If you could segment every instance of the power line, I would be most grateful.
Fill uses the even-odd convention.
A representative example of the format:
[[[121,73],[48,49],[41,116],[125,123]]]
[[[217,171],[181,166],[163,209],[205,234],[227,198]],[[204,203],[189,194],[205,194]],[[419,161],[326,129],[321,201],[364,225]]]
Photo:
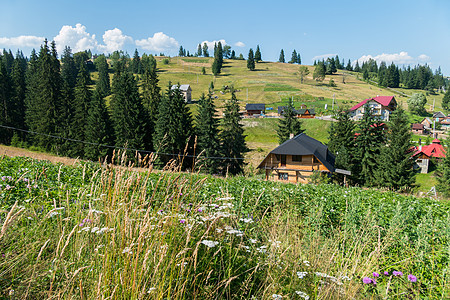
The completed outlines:
[[[193,158],[217,159],[220,160],[244,160],[244,158],[222,157],[214,157],[200,156],[180,154],[166,153],[152,151],[146,150],[142,150],[136,149],[117,146],[113,146],[109,145],[96,143],[75,139],[63,137],[55,135],[31,131],[10,126],[0,125],[2,128],[14,130],[32,134],[38,135],[65,140],[69,141],[82,143],[86,144],[114,149],[118,149],[128,151],[139,152],[158,155],[175,156]]]

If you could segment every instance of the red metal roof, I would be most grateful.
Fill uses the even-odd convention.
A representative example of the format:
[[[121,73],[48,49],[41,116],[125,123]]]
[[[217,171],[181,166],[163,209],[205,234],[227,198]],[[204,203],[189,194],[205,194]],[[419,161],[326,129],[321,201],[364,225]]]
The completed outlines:
[[[422,153],[429,157],[445,158],[446,156],[444,148],[441,144],[440,140],[436,139],[434,139],[430,145],[426,145],[421,147],[415,147],[416,152],[415,152],[413,156],[415,156],[421,153]]]
[[[363,101],[351,108],[352,111],[355,110],[364,105],[369,101],[373,100],[377,102],[383,106],[389,106],[390,102],[395,99],[394,96],[378,96],[373,98],[363,100]]]

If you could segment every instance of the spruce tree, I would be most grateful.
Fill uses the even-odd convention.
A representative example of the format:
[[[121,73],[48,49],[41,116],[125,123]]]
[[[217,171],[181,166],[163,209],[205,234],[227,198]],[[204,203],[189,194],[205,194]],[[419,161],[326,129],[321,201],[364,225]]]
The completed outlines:
[[[236,54],[234,50],[232,50],[231,54],[230,59],[236,59]]]
[[[260,48],[258,44],[257,46],[254,57],[255,61],[258,62],[262,61],[262,58]]]
[[[96,85],[96,90],[101,94],[99,95],[103,98],[109,96],[111,93],[110,81],[109,72],[109,67],[105,56],[103,54],[99,56],[98,56],[96,60],[95,60],[97,71],[98,69],[98,79]]]
[[[112,149],[100,145],[113,145],[114,140],[112,124],[110,118],[105,102],[100,93],[96,89],[92,95],[86,120],[86,124],[84,136],[88,144],[85,144],[84,149],[84,156],[88,159],[95,161],[101,158],[105,158],[107,155],[111,157]]]
[[[131,69],[132,73],[137,74],[142,74],[142,71],[141,60],[138,52],[136,48],[134,54],[132,61],[131,62]]]
[[[353,67],[352,67],[350,59],[349,58],[347,65],[346,66],[346,70],[349,71],[353,71]]]
[[[165,94],[162,98],[159,107],[159,116],[165,116],[163,117],[159,117],[156,122],[155,133],[153,137],[153,142],[155,151],[160,153],[159,158],[160,162],[158,163],[161,167],[168,163],[171,159],[175,159],[179,158],[187,162],[187,158],[183,157],[186,146],[190,155],[192,151],[191,146],[193,141],[192,137],[193,131],[191,114],[187,105],[181,94],[179,88],[172,88],[170,81]]]
[[[212,66],[212,71],[214,75],[215,76],[216,76],[221,73],[221,69],[223,64],[223,52],[221,42],[219,42],[218,45],[215,45],[214,58],[214,60]]]
[[[447,90],[442,100],[442,108],[447,111],[450,111],[450,89],[447,89]]]
[[[149,149],[154,149],[153,144],[153,136],[155,129],[156,123],[158,116],[158,109],[160,104],[161,98],[161,92],[157,82],[159,82],[156,71],[156,67],[151,67],[153,65],[149,64],[145,66],[144,73],[142,77],[142,99],[143,105],[146,110],[148,118],[147,131],[146,137],[147,141],[146,143]]]
[[[446,197],[450,197],[450,138],[447,138],[446,143],[446,157],[441,160],[438,165],[438,167],[436,173],[437,184],[436,187],[437,191],[441,193]]]
[[[284,51],[285,50],[281,49],[279,58],[279,62],[284,63],[285,63],[285,58]]]
[[[18,128],[25,129],[25,104],[26,86],[25,77],[27,65],[26,59],[22,53],[18,52],[15,59],[13,64],[13,68],[11,73],[12,95],[13,108],[12,121],[12,126]]]
[[[222,172],[225,174],[232,174],[234,175],[242,173],[245,165],[244,158],[244,154],[249,151],[246,144],[243,126],[240,122],[241,119],[239,113],[239,104],[233,89],[231,92],[231,100],[227,101],[225,104],[224,116],[222,120],[222,130],[220,134],[222,156],[225,158],[222,162]]]
[[[279,121],[277,132],[280,145],[281,144],[290,139],[290,135],[295,136],[305,131],[302,128],[302,122],[297,118],[297,114],[294,107],[292,99],[290,99],[287,106],[285,108],[282,116]]]
[[[138,90],[138,86],[133,74],[129,72],[122,66],[120,70],[119,68],[114,75],[112,89],[113,94],[110,105],[111,109],[111,115],[115,136],[115,143],[117,147],[125,147],[133,149],[141,149],[146,150],[145,140],[147,119]],[[128,153],[129,157],[134,157],[135,153]]]
[[[300,53],[297,53],[297,63],[300,64],[302,63]]]
[[[214,116],[217,112],[210,93],[206,98],[203,93],[199,101],[198,112],[196,122],[197,148],[197,153],[202,152],[202,154],[199,163],[202,169],[211,174],[217,174],[220,166],[220,160],[216,158],[220,156],[220,144],[218,136],[219,131],[218,128],[218,119]]]
[[[359,132],[356,138],[356,143],[357,151],[356,156],[359,164],[356,168],[355,176],[358,182],[362,185],[369,186],[373,186],[377,185],[377,173],[379,165],[379,158],[381,147],[385,145],[385,139],[383,127],[379,121],[375,120],[372,110],[367,103],[364,107],[364,114],[358,125]]]
[[[75,95],[73,107],[73,115],[71,129],[71,138],[78,140],[84,141],[87,123],[87,119],[91,98],[91,92],[88,85],[90,78],[89,74],[86,68],[84,62],[80,66],[79,72],[77,77],[77,81],[75,89]],[[70,152],[70,156],[75,157],[84,157],[84,144],[77,142],[73,146]]]
[[[294,63],[297,63],[297,53],[295,49],[294,49],[292,53],[291,60],[288,62],[292,64]]]
[[[408,117],[402,107],[400,106],[391,114],[388,126],[389,129],[386,134],[387,144],[381,148],[381,154],[379,157],[378,182],[380,186],[395,190],[398,190],[404,188],[410,188],[414,182],[414,177],[415,173],[413,169],[413,165],[414,161],[411,157],[412,153],[410,150],[412,146],[411,143],[412,134],[410,128]]]
[[[12,122],[13,106],[12,98],[13,92],[11,88],[11,80],[6,67],[4,63],[0,62],[0,125],[7,126],[13,126]],[[13,135],[13,131],[11,129],[1,128],[0,131],[0,143],[9,144]]]
[[[315,79],[317,81],[323,81],[325,78],[326,70],[325,66],[323,62],[318,62],[315,67],[313,74],[313,79]]]
[[[247,61],[247,67],[250,71],[254,71],[255,69],[255,61],[253,52],[252,48],[250,48]]]
[[[354,68],[355,73],[356,72],[361,72],[361,67],[360,69],[359,63],[357,60]]]
[[[208,46],[206,43],[204,43],[202,48],[203,56],[205,57],[209,57]]]

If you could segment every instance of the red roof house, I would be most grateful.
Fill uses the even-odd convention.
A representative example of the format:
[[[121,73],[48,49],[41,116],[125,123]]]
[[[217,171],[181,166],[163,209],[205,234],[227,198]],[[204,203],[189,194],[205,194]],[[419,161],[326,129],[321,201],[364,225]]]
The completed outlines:
[[[416,146],[412,149],[414,152],[413,156],[416,160],[416,168],[420,168],[422,173],[428,173],[429,164],[430,162],[430,158],[435,158],[439,160],[446,157],[445,150],[439,139],[434,139],[430,145],[420,146]]]
[[[361,119],[364,112],[364,107],[366,103],[369,105],[372,110],[372,114],[377,118],[381,120],[388,121],[389,119],[389,115],[397,108],[397,103],[394,96],[377,96],[377,97],[366,99],[356,105],[350,109],[350,117],[355,120]]]

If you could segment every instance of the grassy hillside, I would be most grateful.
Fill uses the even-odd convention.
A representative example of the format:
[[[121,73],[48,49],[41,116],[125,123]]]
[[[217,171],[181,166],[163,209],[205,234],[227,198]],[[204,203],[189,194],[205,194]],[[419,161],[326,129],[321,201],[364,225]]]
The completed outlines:
[[[449,259],[450,223],[448,202],[424,198],[405,197],[395,193],[356,188],[344,188],[332,185],[298,185],[267,182],[237,177],[227,179],[193,174],[138,172],[128,168],[110,165],[106,169],[91,163],[81,163],[77,166],[65,166],[24,158],[1,157],[0,162],[1,189],[0,194],[0,299],[42,298],[79,299],[253,299],[376,299],[380,298],[445,299],[449,297]]]

